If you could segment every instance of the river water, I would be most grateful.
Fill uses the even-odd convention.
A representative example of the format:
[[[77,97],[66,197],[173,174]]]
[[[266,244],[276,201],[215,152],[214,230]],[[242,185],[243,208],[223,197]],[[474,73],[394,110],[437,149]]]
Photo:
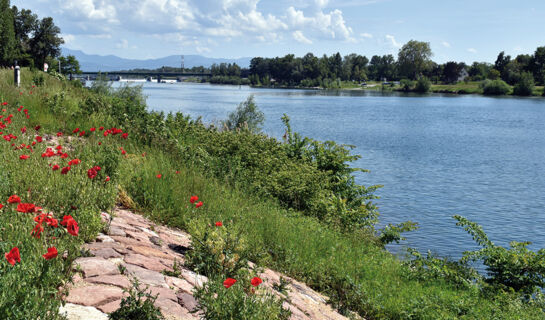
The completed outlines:
[[[377,184],[385,185],[376,192],[381,197],[377,202],[381,216],[381,225],[409,220],[419,222],[420,230],[406,234],[407,240],[400,245],[390,246],[390,250],[401,254],[407,246],[423,251],[430,250],[444,256],[459,258],[464,250],[471,250],[477,247],[466,232],[455,225],[454,214],[462,215],[482,225],[492,241],[505,246],[511,241],[532,241],[531,249],[545,248],[545,98],[499,98],[445,95],[410,96],[393,93],[383,94],[378,92],[262,89],[257,89],[244,86],[223,86],[187,83],[168,84],[144,83],[144,90],[150,110],[179,112],[195,117],[202,116],[204,122],[217,122],[223,119],[251,94],[255,95],[256,103],[266,116],[263,132],[278,138],[286,132],[280,119],[283,113],[289,114],[294,131],[319,140],[330,140],[355,146],[354,152],[363,157],[352,165],[372,171],[356,175],[358,183],[366,185]]]

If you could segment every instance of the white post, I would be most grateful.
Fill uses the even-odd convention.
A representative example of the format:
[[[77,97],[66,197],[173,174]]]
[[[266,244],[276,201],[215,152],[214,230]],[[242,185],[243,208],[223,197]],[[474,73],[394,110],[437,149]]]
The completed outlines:
[[[17,64],[17,60],[15,63],[14,74],[14,83],[18,88],[20,85],[20,68]]]

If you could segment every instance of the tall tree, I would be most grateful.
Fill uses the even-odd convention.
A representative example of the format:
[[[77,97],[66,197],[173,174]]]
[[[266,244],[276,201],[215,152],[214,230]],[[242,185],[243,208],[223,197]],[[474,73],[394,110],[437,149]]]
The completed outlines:
[[[30,47],[30,51],[36,62],[38,67],[41,67],[45,61],[47,57],[58,57],[60,53],[60,45],[64,43],[64,40],[59,36],[60,32],[60,28],[55,25],[51,17],[46,17],[39,22],[36,27],[32,38],[29,43]]]
[[[460,75],[460,74],[464,67],[464,65],[460,63],[460,64],[456,62],[450,61],[445,64],[442,73],[443,81],[447,83],[453,83],[457,81]]]
[[[422,42],[414,40],[411,40],[400,49],[398,55],[398,63],[401,75],[411,79],[415,79],[421,75],[430,66],[432,54],[433,55],[429,42]]]
[[[13,61],[16,56],[16,42],[14,26],[14,22],[13,13],[10,7],[10,0],[0,0],[0,65],[11,65]]]
[[[537,48],[533,56],[531,64],[531,69],[535,79],[536,83],[541,84],[541,85],[545,84],[545,46],[542,46]]]

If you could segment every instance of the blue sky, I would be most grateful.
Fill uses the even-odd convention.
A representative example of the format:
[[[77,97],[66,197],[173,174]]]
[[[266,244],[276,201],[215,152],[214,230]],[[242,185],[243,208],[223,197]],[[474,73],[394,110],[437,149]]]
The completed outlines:
[[[89,54],[113,54],[121,57],[138,59],[157,58],[175,54],[200,54],[205,56],[229,58],[261,56],[270,57],[293,53],[300,56],[310,52],[319,55],[339,52],[343,55],[355,53],[371,56],[391,53],[395,55],[403,44],[412,39],[430,42],[434,55],[433,59],[438,62],[455,61],[484,61],[493,62],[500,50],[512,55],[534,52],[536,47],[545,45],[545,0],[522,0],[516,1],[494,0],[320,0],[62,0],[12,0],[12,4],[36,12],[40,17],[52,16],[62,31],[66,48],[81,50]]]

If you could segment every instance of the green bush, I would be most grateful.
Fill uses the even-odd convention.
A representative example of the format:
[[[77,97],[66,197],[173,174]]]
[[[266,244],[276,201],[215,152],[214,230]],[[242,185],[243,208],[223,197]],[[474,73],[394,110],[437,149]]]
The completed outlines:
[[[415,84],[413,83],[415,82],[409,79],[402,79],[400,82],[400,84],[402,91],[408,92],[412,91],[413,88]]]
[[[414,91],[421,93],[426,93],[430,91],[431,87],[431,81],[426,77],[420,77],[417,81],[415,86]]]
[[[532,74],[528,72],[523,72],[525,73],[522,73],[519,80],[516,84],[513,89],[513,93],[514,95],[525,96],[531,96],[535,87],[533,75]]]
[[[504,95],[509,93],[510,89],[509,85],[503,81],[501,80],[488,80],[488,79],[484,81],[480,85],[483,91],[483,94],[488,95]]]
[[[265,119],[263,112],[260,111],[255,103],[254,95],[250,95],[247,100],[239,104],[236,110],[229,114],[228,120],[224,121],[225,125],[229,130],[244,129],[248,130],[253,133],[258,133],[261,129],[261,127]]]
[[[109,320],[160,320],[164,319],[158,307],[153,306],[158,296],[153,296],[150,292],[146,292],[148,288],[140,284],[137,278],[134,278],[132,282],[132,287],[123,291],[129,294],[121,300],[120,308],[109,314]]]

